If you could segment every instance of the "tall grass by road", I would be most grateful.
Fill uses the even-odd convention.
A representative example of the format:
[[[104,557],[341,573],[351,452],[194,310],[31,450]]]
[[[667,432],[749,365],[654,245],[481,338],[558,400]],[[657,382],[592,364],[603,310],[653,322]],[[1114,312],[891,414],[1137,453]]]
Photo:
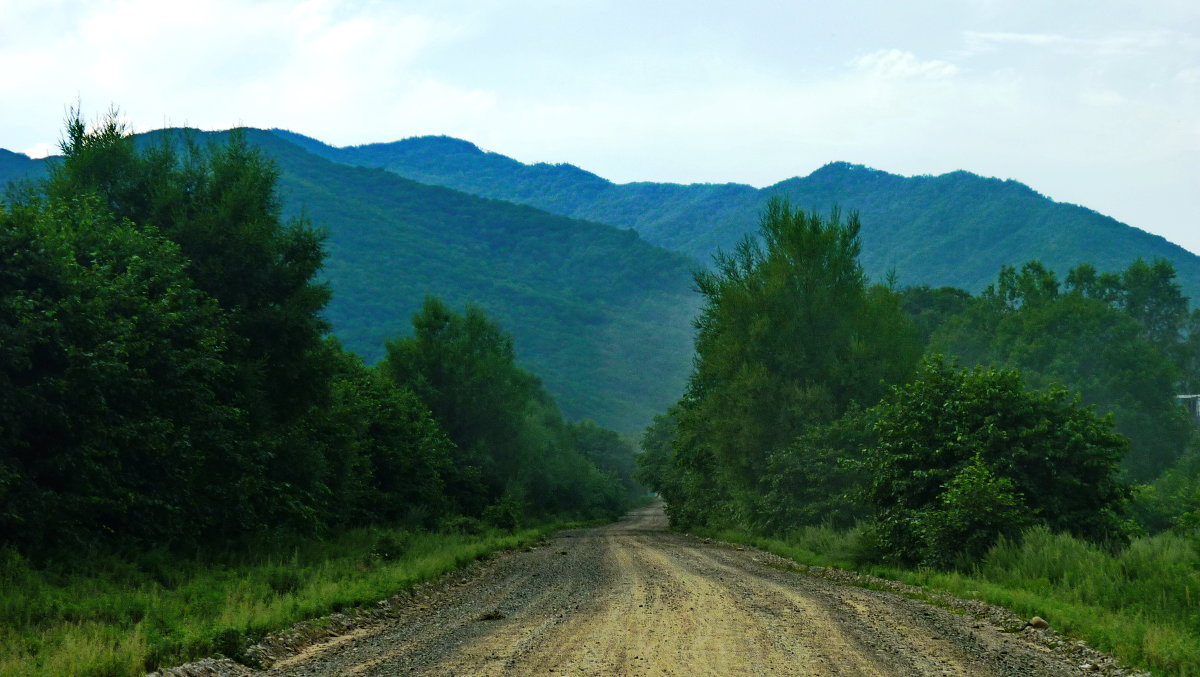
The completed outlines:
[[[863,562],[862,531],[811,527],[799,530],[783,540],[757,537],[738,531],[721,531],[707,534],[723,540],[749,544],[805,564],[849,569],[946,592],[957,597],[978,599],[1007,608],[1027,618],[1036,615],[1046,618],[1055,629],[1087,641],[1091,646],[1159,675],[1200,676],[1200,536],[1167,533],[1135,539],[1128,547],[1114,553],[1083,540],[1039,528],[1028,530],[1019,541],[1000,541],[979,564],[950,573],[931,569],[901,569],[867,564]]]
[[[34,566],[13,551],[0,551],[0,677],[35,676],[127,677],[221,652],[234,655],[260,637],[298,622],[378,600],[500,550],[526,546],[567,525],[560,524],[509,532],[493,532],[477,535],[454,533],[409,533],[397,530],[361,529],[324,541],[311,540],[253,555],[185,558],[163,552],[94,558],[84,563]]]

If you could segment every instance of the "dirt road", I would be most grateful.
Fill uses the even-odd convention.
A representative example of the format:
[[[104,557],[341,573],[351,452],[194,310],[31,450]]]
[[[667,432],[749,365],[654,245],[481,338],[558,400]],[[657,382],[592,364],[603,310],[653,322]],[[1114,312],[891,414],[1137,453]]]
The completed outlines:
[[[411,603],[387,623],[345,635],[279,662],[265,674],[294,676],[419,674],[426,675],[1060,675],[1097,674],[1070,657],[1053,652],[1020,633],[1004,632],[968,614],[956,613],[891,593],[838,584],[823,578],[784,570],[771,555],[726,544],[710,543],[668,531],[662,509],[647,508],[612,526],[564,533],[531,552],[512,553],[487,564],[480,574],[447,585],[428,601]]]

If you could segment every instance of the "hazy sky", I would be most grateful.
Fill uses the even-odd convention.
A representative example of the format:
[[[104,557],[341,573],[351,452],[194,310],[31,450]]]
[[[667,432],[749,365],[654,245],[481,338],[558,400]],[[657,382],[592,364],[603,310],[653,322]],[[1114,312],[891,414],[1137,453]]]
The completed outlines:
[[[902,174],[937,174],[958,169],[1021,181],[1057,200],[1082,204],[1200,252],[1200,1],[1089,2],[960,0],[941,2],[704,2],[525,0],[488,1],[264,2],[141,0],[0,0],[0,147],[43,155],[58,139],[65,108],[79,99],[89,117],[117,104],[137,131],[170,125],[285,127],[337,145],[393,140],[421,134],[449,134],[524,161],[569,162],[616,181],[739,182],[764,186],[840,159]]]

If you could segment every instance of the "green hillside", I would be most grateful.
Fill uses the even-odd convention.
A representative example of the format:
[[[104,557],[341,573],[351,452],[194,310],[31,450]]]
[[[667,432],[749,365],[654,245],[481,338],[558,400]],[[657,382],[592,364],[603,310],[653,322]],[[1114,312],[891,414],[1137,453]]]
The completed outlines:
[[[477,197],[445,188],[420,184],[385,171],[334,163],[266,131],[248,130],[248,139],[274,157],[281,171],[280,186],[287,213],[303,213],[328,231],[325,275],[334,291],[327,315],[343,343],[372,363],[383,355],[383,341],[410,331],[409,319],[429,293],[456,307],[476,303],[514,335],[519,358],[540,375],[568,418],[591,418],[608,427],[627,432],[638,431],[680,396],[690,366],[691,340],[690,319],[697,303],[690,289],[692,260],[648,244],[632,231],[557,216],[525,206]],[[16,159],[0,181],[41,170],[41,163],[13,154]]]
[[[24,154],[16,153],[0,148],[0,194],[4,191],[10,182],[26,178],[37,178],[43,175],[44,162],[37,160],[33,160]]]
[[[908,178],[841,162],[760,190],[746,185],[615,184],[571,165],[528,165],[450,137],[422,137],[386,144],[336,148],[291,132],[250,130],[250,139],[278,159],[287,210],[306,213],[329,230],[326,275],[335,292],[328,315],[345,344],[372,362],[382,356],[382,341],[407,330],[407,320],[426,294],[436,294],[455,306],[476,302],[514,333],[522,359],[543,377],[569,417],[589,417],[626,432],[639,428],[677,396],[688,373],[692,312],[688,255],[704,260],[719,248],[727,249],[756,226],[761,207],[771,195],[784,195],[797,205],[823,213],[835,204],[861,212],[864,270],[877,280],[893,269],[902,284],[954,285],[976,292],[994,280],[1000,266],[1038,258],[1060,274],[1080,262],[1091,262],[1102,270],[1120,270],[1137,257],[1167,259],[1174,264],[1186,294],[1200,298],[1200,258],[1167,241],[1078,206],[1057,203],[1016,182],[984,178],[966,172]],[[0,155],[0,182],[40,169],[42,162],[4,151]],[[674,256],[651,244],[679,251]]]
[[[486,152],[467,142],[445,137],[418,137],[392,143],[335,148],[307,139],[310,149],[338,162],[384,168],[403,176],[488,197],[524,203],[552,212],[636,229],[648,241],[707,261],[716,249],[729,249],[746,233],[755,230],[759,213],[769,197],[780,194],[805,209],[826,213],[834,204],[861,212],[864,266],[867,273],[878,280],[894,268],[901,284],[953,285],[977,292],[993,280],[1000,266],[1037,258],[1061,274],[1081,262],[1093,262],[1100,270],[1120,270],[1137,258],[1163,258],[1175,265],[1186,294],[1200,298],[1200,257],[1161,238],[1080,206],[1055,202],[1020,183],[982,177],[961,170],[940,176],[903,177],[849,163],[831,163],[804,177],[796,177],[762,189],[736,184],[613,183],[570,165],[525,164],[498,154]]]
[[[635,183],[619,185],[569,164],[524,164],[500,154],[483,151],[470,142],[443,136],[416,137],[395,142],[340,148],[331,147],[313,139],[283,130],[272,130],[313,152],[345,164],[382,168],[423,183],[440,185],[486,197],[527,204],[558,214],[633,228],[652,243],[706,260],[716,247],[704,245],[714,224],[729,223],[740,233],[752,231],[757,225],[757,210],[762,200],[758,190],[742,184],[703,184]]]

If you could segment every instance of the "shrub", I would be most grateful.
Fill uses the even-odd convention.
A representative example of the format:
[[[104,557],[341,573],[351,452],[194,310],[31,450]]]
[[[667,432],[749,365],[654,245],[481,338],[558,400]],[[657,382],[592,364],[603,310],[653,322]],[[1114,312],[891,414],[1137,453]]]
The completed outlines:
[[[373,554],[383,560],[387,561],[399,559],[409,551],[412,545],[412,535],[407,532],[388,532],[379,536],[373,549]]]
[[[1015,534],[1025,525],[1040,524],[1093,541],[1120,541],[1126,539],[1130,527],[1116,517],[1128,500],[1131,490],[1116,477],[1129,440],[1113,432],[1111,416],[1101,420],[1061,389],[1026,390],[1018,372],[979,367],[967,371],[947,364],[938,356],[926,361],[911,384],[894,390],[875,411],[878,443],[864,452],[864,465],[867,477],[865,496],[874,513],[875,535],[885,559],[908,564],[927,563],[945,566],[960,556],[978,557],[1003,534]]]

